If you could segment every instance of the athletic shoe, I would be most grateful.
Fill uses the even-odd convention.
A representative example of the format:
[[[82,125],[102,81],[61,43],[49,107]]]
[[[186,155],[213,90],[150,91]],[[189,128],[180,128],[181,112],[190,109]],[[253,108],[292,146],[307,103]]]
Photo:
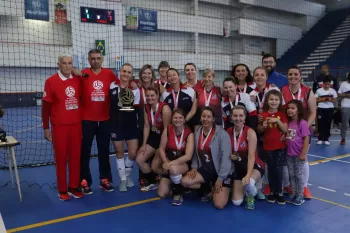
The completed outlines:
[[[318,140],[316,144],[318,145],[322,145],[323,143],[323,141],[319,140],[319,142]]]
[[[266,199],[265,195],[260,191],[262,190],[258,190],[258,191],[255,197],[256,197],[257,200],[266,200]]]
[[[100,182],[100,188],[105,190],[106,192],[110,192],[114,191],[114,188],[111,184],[108,179],[101,179]]]
[[[201,198],[201,202],[207,202],[213,197],[213,193],[212,192],[210,193],[204,194]]]
[[[328,141],[323,142],[326,144],[324,145],[330,145],[330,142]]]
[[[268,195],[270,194],[270,188],[269,184],[266,184],[263,191],[263,194],[267,196]]]
[[[91,188],[89,186],[86,180],[84,179],[81,181],[80,188],[84,195],[89,195],[93,194],[93,192]]]
[[[68,191],[69,196],[71,196],[77,199],[79,199],[83,197],[84,197],[84,195],[82,191],[78,188],[70,188],[69,186]]]
[[[269,194],[267,198],[267,201],[270,203],[275,203],[276,201],[275,195],[271,194]]]
[[[64,193],[59,193],[58,196],[61,201],[66,201],[70,200],[70,197],[67,192],[62,192]]]
[[[284,193],[286,193],[290,195],[292,194],[292,190],[290,186],[286,186],[288,187],[284,187]]]
[[[293,204],[294,204],[295,198],[297,197],[293,196],[288,196],[290,197],[286,199],[286,203]]]
[[[120,181],[119,190],[121,192],[126,192],[127,190],[127,181],[126,180],[122,180]]]
[[[308,199],[308,200],[312,198],[312,195],[308,188],[309,187],[304,187],[304,199]]]
[[[129,189],[130,188],[134,186],[134,182],[131,177],[127,177],[126,181],[126,185]]]
[[[294,201],[293,204],[299,206],[305,202],[304,198],[301,196],[297,196]]]
[[[183,201],[183,197],[180,195],[174,195],[172,203],[172,205],[176,206],[180,206],[181,205]]]
[[[340,145],[345,145],[345,139],[342,139],[340,143]]]
[[[156,190],[158,189],[158,185],[156,184],[149,184],[149,185],[142,187],[141,190],[142,192],[146,192]]]
[[[147,186],[147,182],[146,179],[140,179],[139,184],[141,192],[142,190],[143,192],[143,189]]]
[[[251,210],[255,209],[255,200],[253,196],[247,196],[246,199],[246,203],[245,208]]]
[[[286,201],[283,195],[284,194],[279,194],[275,195],[275,196],[278,204],[283,205],[287,202]]]

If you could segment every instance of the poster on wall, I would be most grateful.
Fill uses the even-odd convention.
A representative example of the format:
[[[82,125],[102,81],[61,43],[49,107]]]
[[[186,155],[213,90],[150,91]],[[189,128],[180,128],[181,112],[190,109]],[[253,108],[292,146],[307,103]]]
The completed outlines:
[[[126,28],[129,29],[135,29],[135,31],[138,27],[138,8],[136,7],[131,6],[127,6],[126,9]]]
[[[147,32],[157,32],[157,11],[150,10],[139,8],[138,13],[138,31]]]
[[[95,48],[99,50],[100,50],[102,55],[105,56],[106,52],[105,44],[105,40],[95,40]]]
[[[66,24],[67,22],[67,10],[68,0],[55,0],[54,4],[55,10],[55,23],[60,24]]]
[[[31,19],[38,20],[49,21],[49,7],[48,0],[26,0],[24,1],[25,19]]]

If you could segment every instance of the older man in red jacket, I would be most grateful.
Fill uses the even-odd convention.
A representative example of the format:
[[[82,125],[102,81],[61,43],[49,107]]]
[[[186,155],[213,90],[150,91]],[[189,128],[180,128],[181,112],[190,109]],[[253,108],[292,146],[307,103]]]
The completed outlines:
[[[55,74],[47,79],[45,83],[43,98],[42,117],[45,139],[53,143],[54,151],[54,155],[56,166],[56,173],[59,199],[63,201],[70,200],[70,196],[81,199],[84,195],[79,188],[80,182],[80,159],[82,138],[81,111],[80,101],[81,89],[81,78],[71,75],[73,63],[72,55],[66,54],[58,57],[58,65],[59,71]],[[67,160],[68,162],[69,179],[68,188],[66,179],[67,175]],[[51,132],[49,128],[49,120],[51,124]]]

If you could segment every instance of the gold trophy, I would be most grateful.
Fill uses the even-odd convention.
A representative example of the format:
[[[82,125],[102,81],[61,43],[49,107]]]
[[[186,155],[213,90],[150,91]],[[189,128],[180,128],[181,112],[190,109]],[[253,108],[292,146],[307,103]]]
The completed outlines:
[[[122,88],[119,93],[119,99],[118,106],[120,107],[120,111],[133,111],[135,110],[133,106],[134,100],[134,96],[133,91],[128,88]]]
[[[8,141],[6,139],[6,132],[2,129],[0,127],[0,142],[4,142]],[[2,106],[0,104],[0,118],[2,118],[4,116],[5,112]]]

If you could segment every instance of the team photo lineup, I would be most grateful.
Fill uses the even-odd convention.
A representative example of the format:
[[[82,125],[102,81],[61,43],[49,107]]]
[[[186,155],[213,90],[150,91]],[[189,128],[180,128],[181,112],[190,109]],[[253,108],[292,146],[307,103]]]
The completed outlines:
[[[180,71],[174,68],[166,60],[154,65],[146,64],[141,67],[137,79],[133,79],[134,71],[133,63],[123,63],[118,76],[111,70],[103,67],[104,59],[99,49],[91,49],[87,55],[90,67],[82,70],[73,67],[73,57],[68,53],[58,57],[58,72],[45,80],[42,105],[43,137],[52,144],[55,160],[58,196],[60,200],[65,201],[93,194],[93,189],[99,188],[111,193],[115,188],[124,193],[138,184],[141,192],[156,191],[159,198],[172,198],[172,205],[178,206],[186,203],[186,195],[193,193],[201,202],[212,201],[216,209],[223,209],[231,201],[234,206],[243,206],[247,209],[255,209],[256,200],[265,200],[270,203],[301,205],[313,197],[308,188],[309,173],[308,154],[312,135],[318,133],[317,145],[329,145],[330,131],[337,102],[343,108],[340,145],[344,145],[350,114],[346,111],[350,106],[350,74],[340,86],[327,74],[316,80],[313,89],[302,83],[301,70],[296,66],[290,67],[286,76],[277,73],[275,56],[268,54],[263,55],[260,67],[249,67],[244,64],[238,64],[233,67],[231,74],[220,83],[215,82],[215,70],[208,68],[204,69],[202,77],[198,77],[196,64],[192,63],[184,64],[185,83],[181,81]],[[94,185],[90,167],[91,149],[95,138],[98,152],[99,183]],[[115,152],[118,172],[111,170],[110,141]],[[138,168],[139,180],[133,180],[132,174],[134,168]]]

